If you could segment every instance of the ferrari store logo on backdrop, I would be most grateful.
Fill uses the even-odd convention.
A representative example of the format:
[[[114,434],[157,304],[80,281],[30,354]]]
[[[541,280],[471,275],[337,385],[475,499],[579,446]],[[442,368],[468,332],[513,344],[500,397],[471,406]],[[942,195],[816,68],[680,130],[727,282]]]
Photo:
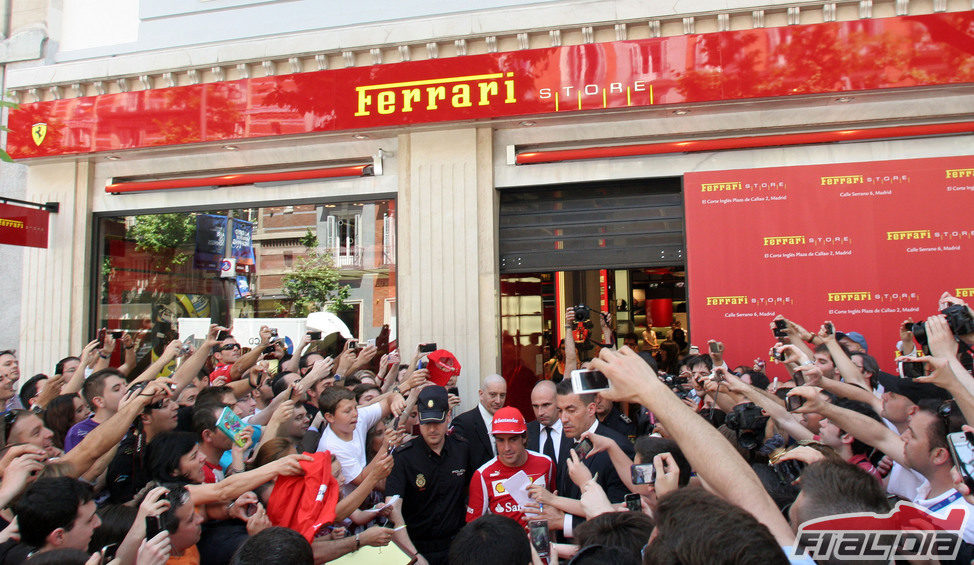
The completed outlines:
[[[851,244],[851,237],[842,235],[824,236],[788,235],[786,236],[774,236],[762,237],[763,246],[774,246],[811,245],[838,245]]]
[[[46,123],[36,123],[31,126],[31,134],[35,145],[40,146],[43,142],[45,138],[47,133],[48,127]]]
[[[957,288],[954,293],[956,297],[961,298],[965,298],[974,297],[974,288]]]
[[[900,184],[910,182],[909,175],[898,173],[896,174],[886,174],[868,175],[858,174],[842,175],[824,176],[820,177],[821,186],[859,185],[864,184]]]
[[[887,240],[899,240],[922,239],[930,239],[932,236],[930,230],[925,229],[923,230],[914,230],[892,231],[887,232]]]
[[[827,298],[828,302],[891,302],[914,301],[919,298],[916,292],[887,292],[855,291],[849,291],[845,292],[827,292]]]
[[[778,180],[760,180],[758,181],[733,181],[706,183],[701,183],[701,192],[724,192],[744,190],[775,190],[787,188],[786,182]]]
[[[709,306],[732,305],[748,304],[748,298],[745,294],[740,296],[728,296],[706,297],[706,304]]]
[[[864,179],[863,175],[841,175],[837,176],[825,176],[821,177],[821,186],[842,185],[860,184],[864,183]]]
[[[974,229],[946,230],[917,229],[919,230],[908,230],[886,231],[886,241],[912,240],[931,239],[943,240],[966,239],[974,238]]]
[[[974,168],[966,168],[962,169],[946,169],[946,179],[967,178],[974,177]]]

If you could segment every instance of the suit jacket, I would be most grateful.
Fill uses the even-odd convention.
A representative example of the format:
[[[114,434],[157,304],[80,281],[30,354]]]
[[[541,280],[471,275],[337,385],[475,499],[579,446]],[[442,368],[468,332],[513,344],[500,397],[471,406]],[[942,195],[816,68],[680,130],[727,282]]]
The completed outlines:
[[[470,458],[475,470],[494,457],[491,439],[480,412],[479,406],[454,418],[452,425],[453,431],[468,441],[470,449]]]
[[[582,460],[584,465],[590,470],[592,474],[598,473],[596,481],[603,489],[611,502],[618,503],[624,501],[624,496],[630,492],[616,472],[610,457],[607,452],[601,452]],[[558,468],[556,480],[558,487],[559,495],[570,498],[579,499],[581,495],[580,489],[570,478],[566,463],[561,463]],[[631,459],[634,455],[633,444],[625,437],[614,430],[599,423],[595,431],[596,434],[608,437],[614,440]],[[572,523],[573,528],[584,522],[584,518],[575,516]],[[575,441],[569,440],[572,444],[572,448]]]
[[[527,424],[528,436],[528,444],[527,448],[538,453],[543,453],[543,447],[541,435],[541,427],[539,421],[532,421]],[[558,460],[555,462],[556,470],[560,470],[568,456],[568,452],[574,446],[574,441],[570,439],[562,432],[560,446],[558,449]]]

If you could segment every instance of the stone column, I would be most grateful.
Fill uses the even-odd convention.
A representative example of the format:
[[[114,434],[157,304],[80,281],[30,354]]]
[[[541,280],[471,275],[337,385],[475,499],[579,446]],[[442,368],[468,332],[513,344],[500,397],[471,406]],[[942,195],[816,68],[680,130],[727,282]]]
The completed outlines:
[[[417,343],[432,341],[456,354],[463,367],[459,384],[465,408],[476,404],[476,392],[482,377],[499,371],[499,297],[497,227],[498,194],[493,185],[491,153],[492,131],[488,128],[468,128],[443,131],[416,132],[402,135],[399,143],[400,183],[398,197],[398,302],[400,341],[405,363]]]
[[[89,200],[90,168],[88,163],[71,160],[54,163],[31,165],[28,169],[26,199],[35,202],[60,202],[60,211],[49,218],[49,245],[48,249],[24,248],[19,357],[22,381],[37,373],[52,374],[56,362],[65,356],[79,354],[88,336],[88,306],[92,283],[92,232],[93,220]]]

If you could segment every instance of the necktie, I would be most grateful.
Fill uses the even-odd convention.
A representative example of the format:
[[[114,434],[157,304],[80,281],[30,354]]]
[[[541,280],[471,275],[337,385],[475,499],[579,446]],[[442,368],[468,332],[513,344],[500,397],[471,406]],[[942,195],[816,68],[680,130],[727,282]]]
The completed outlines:
[[[557,464],[557,459],[554,448],[552,434],[552,428],[549,426],[545,426],[544,429],[546,433],[546,438],[543,447],[543,453],[547,456],[554,462]]]

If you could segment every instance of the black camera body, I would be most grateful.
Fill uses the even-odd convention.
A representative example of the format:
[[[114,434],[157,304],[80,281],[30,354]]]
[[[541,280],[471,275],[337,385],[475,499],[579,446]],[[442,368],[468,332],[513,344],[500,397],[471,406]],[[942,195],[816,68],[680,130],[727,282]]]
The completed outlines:
[[[591,310],[587,305],[581,304],[572,307],[574,318],[576,322],[583,323],[590,319],[590,314]]]
[[[725,420],[727,427],[736,432],[739,445],[743,448],[749,450],[754,450],[762,445],[766,425],[769,417],[764,415],[762,409],[751,402],[735,406],[732,412],[728,413]]]
[[[958,337],[969,334],[974,333],[974,320],[965,306],[956,304],[953,304],[940,311],[945,316],[949,327],[954,336]],[[913,324],[910,330],[919,344],[924,347],[928,346],[928,339],[925,326],[925,321],[921,321]]]
[[[690,391],[683,386],[689,383],[688,378],[677,375],[673,375],[666,373],[660,373],[659,376],[660,380],[667,386],[673,390],[676,395],[682,399],[688,398]]]

